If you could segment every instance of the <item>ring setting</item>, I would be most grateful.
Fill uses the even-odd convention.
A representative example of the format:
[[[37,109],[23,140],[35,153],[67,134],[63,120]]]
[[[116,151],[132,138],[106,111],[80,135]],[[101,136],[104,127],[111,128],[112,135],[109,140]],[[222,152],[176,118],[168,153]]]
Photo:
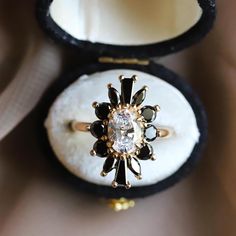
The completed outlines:
[[[95,102],[91,105],[95,108],[95,113],[98,119],[92,123],[80,122],[75,120],[70,122],[70,127],[74,132],[81,131],[89,131],[97,140],[94,144],[90,154],[97,157],[106,158],[101,174],[104,178],[111,170],[115,170],[115,176],[112,185],[115,188],[119,186],[129,189],[131,185],[127,178],[127,171],[130,170],[139,181],[142,177],[140,161],[149,160],[155,160],[156,158],[153,148],[150,143],[159,138],[164,138],[169,137],[171,133],[170,129],[161,127],[156,127],[151,123],[156,119],[157,113],[161,110],[158,105],[153,106],[149,105],[141,106],[145,99],[149,87],[145,86],[139,90],[133,95],[133,85],[137,79],[136,74],[130,78],[126,78],[122,76],[119,77],[121,85],[121,90],[120,94],[111,84],[108,84],[108,95],[110,102],[103,102],[101,103]]]

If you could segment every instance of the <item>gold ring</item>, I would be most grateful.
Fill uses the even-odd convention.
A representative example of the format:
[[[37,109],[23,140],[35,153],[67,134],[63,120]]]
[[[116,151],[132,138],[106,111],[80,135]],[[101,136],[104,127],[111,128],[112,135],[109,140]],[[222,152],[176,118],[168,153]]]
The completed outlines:
[[[90,132],[90,126],[94,123],[85,122],[81,122],[74,120],[69,124],[71,130],[75,132],[77,131],[80,132]],[[159,126],[157,128],[156,126],[157,138],[165,138],[170,137],[173,132],[171,128]]]
[[[144,106],[141,105],[145,99],[148,88],[146,85],[132,96],[133,86],[134,82],[138,79],[135,75],[130,78],[125,78],[123,75],[119,77],[121,85],[121,90],[120,94],[111,84],[108,84],[108,95],[110,102],[108,103],[104,102],[102,103],[94,102],[92,105],[99,120],[92,123],[85,122],[74,120],[70,121],[70,129],[74,132],[89,132],[97,139],[90,153],[93,156],[106,157],[101,174],[101,176],[105,176],[114,169],[115,171],[115,177],[112,183],[113,188],[120,186],[126,187],[127,189],[131,187],[130,182],[126,179],[128,169],[134,174],[137,179],[142,179],[141,170],[141,166],[139,160],[155,160],[156,158],[152,147],[149,143],[158,138],[167,138],[172,136],[173,132],[172,128],[160,126],[156,127],[151,123],[156,119],[157,113],[161,110],[158,105],[152,106],[148,105]]]

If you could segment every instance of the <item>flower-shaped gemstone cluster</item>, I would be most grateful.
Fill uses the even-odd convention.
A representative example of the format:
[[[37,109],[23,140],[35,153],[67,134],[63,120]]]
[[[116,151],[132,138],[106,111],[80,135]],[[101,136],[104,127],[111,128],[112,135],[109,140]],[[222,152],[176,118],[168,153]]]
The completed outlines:
[[[121,88],[121,94],[110,84],[108,86],[108,94],[110,103],[100,103],[94,102],[95,113],[99,120],[93,122],[90,126],[90,131],[93,136],[98,139],[95,143],[91,152],[92,156],[106,157],[101,175],[105,176],[114,169],[115,171],[115,177],[112,183],[112,187],[123,186],[130,189],[131,183],[127,179],[127,169],[129,169],[135,176],[138,180],[142,178],[141,171],[141,166],[138,160],[155,160],[153,149],[150,143],[156,139],[159,135],[159,131],[155,126],[151,124],[155,119],[157,113],[160,109],[158,105],[154,106],[143,106],[141,105],[145,99],[148,88],[145,86],[132,96],[133,84],[137,80],[137,76],[133,76],[132,78],[125,78],[124,76],[120,76]]]

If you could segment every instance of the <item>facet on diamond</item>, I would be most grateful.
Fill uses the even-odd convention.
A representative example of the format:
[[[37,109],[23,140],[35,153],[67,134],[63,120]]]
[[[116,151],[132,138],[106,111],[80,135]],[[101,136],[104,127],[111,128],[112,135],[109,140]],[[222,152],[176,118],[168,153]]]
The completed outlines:
[[[136,145],[140,144],[142,140],[142,129],[138,121],[137,122],[137,117],[135,113],[127,109],[122,109],[114,112],[112,117],[110,118],[108,126],[108,136],[109,140],[113,142],[113,146],[112,147],[116,152],[121,153],[130,153],[135,151],[136,149]]]

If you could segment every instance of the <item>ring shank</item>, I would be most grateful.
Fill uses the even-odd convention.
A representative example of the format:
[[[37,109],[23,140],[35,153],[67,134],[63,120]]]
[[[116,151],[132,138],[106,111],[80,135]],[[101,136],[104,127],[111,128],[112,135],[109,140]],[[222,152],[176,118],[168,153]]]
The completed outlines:
[[[86,122],[82,122],[72,121],[69,125],[72,131],[76,132],[77,131],[86,132],[90,131],[90,127],[91,123]]]
[[[74,132],[88,132],[90,131],[90,127],[91,123],[85,122],[72,121],[69,125],[71,130]],[[162,127],[160,126],[155,128],[157,128],[158,136],[158,138],[166,138],[171,136],[173,132],[173,130],[172,129],[167,127]]]

